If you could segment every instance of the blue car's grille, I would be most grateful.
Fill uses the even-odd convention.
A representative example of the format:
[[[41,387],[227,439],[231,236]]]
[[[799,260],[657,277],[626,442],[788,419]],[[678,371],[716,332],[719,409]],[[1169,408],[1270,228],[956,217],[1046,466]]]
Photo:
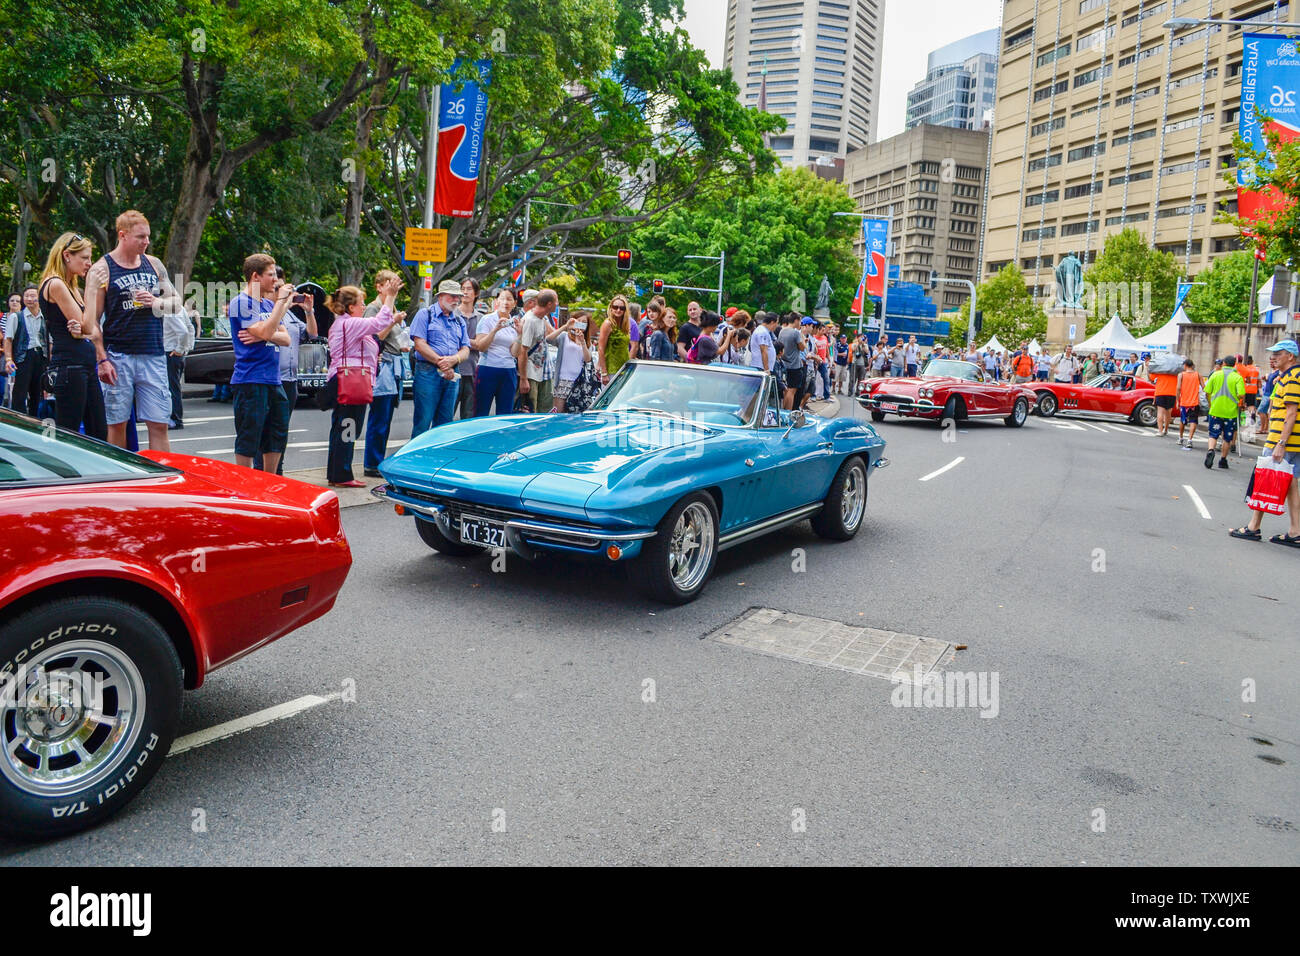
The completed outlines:
[[[395,490],[402,495],[445,508],[450,518],[458,523],[462,515],[467,512],[474,515],[499,521],[518,520],[544,521],[551,524],[571,526],[576,529],[588,529],[600,531],[601,527],[593,523],[576,521],[567,517],[559,518],[552,516],[471,503],[467,503],[443,496],[434,495],[395,485]]]

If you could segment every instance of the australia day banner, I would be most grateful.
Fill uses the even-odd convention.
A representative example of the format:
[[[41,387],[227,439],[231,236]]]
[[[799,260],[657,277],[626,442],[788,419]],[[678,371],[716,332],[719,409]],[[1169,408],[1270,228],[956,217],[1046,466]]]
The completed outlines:
[[[851,309],[851,314],[862,314],[866,296],[882,297],[884,293],[886,270],[886,248],[888,240],[888,220],[880,219],[862,219],[864,250],[864,267],[863,276]]]
[[[477,82],[467,82],[459,91],[453,84],[443,84],[441,90],[441,108],[438,120],[438,158],[436,176],[435,213],[462,218],[472,217],[483,148],[487,107],[487,90],[490,83],[492,63],[486,59],[475,62],[479,78]],[[458,58],[453,66],[453,73],[461,66],[462,61]]]
[[[1247,33],[1243,36],[1242,88],[1240,100],[1239,134],[1253,149],[1263,152],[1267,149],[1265,131],[1275,132],[1284,143],[1300,137],[1300,58],[1297,38],[1275,34]],[[1244,219],[1255,220],[1283,208],[1282,199],[1270,191],[1258,192],[1243,188],[1248,182],[1249,168],[1238,168],[1238,212]],[[1262,125],[1255,113],[1256,106],[1271,119]]]

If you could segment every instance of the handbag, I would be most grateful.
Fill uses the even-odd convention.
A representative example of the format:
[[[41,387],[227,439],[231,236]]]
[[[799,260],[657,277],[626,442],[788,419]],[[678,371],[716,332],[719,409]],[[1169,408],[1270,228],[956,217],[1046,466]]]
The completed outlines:
[[[1293,478],[1292,467],[1287,463],[1274,461],[1271,454],[1265,454],[1258,458],[1254,472],[1252,484],[1248,492],[1247,505],[1252,510],[1277,515],[1284,515],[1286,498]]]
[[[361,365],[351,366],[342,363],[335,377],[337,381],[337,404],[345,406],[360,406],[372,404],[374,394],[374,370],[363,361]],[[341,336],[343,340],[341,363],[348,362],[347,331],[346,319],[343,324]]]
[[[397,363],[395,357],[390,356],[381,356],[378,373],[375,382],[373,391],[374,397],[389,397],[398,395],[398,386],[396,368]]]
[[[577,413],[585,412],[599,395],[601,389],[592,365],[588,363],[574,380],[565,402],[566,412]]]

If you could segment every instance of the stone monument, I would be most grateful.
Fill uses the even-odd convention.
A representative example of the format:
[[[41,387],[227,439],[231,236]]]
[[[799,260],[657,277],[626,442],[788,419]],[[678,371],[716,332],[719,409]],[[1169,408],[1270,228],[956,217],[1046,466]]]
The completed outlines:
[[[1053,351],[1061,350],[1066,344],[1077,344],[1085,339],[1088,315],[1082,304],[1083,289],[1081,261],[1074,252],[1069,252],[1054,269],[1055,285],[1054,303],[1047,313],[1047,324],[1044,347]],[[1075,332],[1074,337],[1069,336],[1072,326]]]
[[[814,308],[813,317],[819,319],[828,319],[830,316],[829,305],[829,300],[832,293],[832,288],[827,277],[824,273],[820,284]]]

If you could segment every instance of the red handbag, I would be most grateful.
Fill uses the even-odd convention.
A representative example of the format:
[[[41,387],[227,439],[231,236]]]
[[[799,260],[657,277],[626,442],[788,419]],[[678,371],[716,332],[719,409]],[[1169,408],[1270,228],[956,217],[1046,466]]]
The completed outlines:
[[[363,361],[360,365],[348,365],[347,327],[348,323],[346,317],[343,321],[342,335],[343,341],[341,363],[337,373],[338,393],[337,404],[348,406],[360,406],[372,404],[374,395],[375,370]]]

